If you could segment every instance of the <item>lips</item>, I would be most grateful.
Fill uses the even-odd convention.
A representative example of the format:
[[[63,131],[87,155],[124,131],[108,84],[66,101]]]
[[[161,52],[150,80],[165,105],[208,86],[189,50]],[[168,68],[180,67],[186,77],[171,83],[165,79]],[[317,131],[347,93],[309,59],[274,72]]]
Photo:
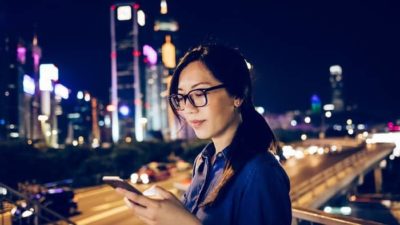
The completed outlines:
[[[206,121],[204,120],[192,120],[188,122],[191,124],[190,125],[194,128],[198,128],[199,127]]]

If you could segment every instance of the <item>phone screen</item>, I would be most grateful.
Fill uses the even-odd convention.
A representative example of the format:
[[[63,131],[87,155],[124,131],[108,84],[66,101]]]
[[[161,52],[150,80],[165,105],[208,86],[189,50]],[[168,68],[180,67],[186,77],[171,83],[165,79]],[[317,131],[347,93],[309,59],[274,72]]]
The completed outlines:
[[[141,195],[143,193],[137,189],[133,186],[119,177],[117,176],[104,176],[102,179],[105,183],[113,187],[114,188],[121,188]]]

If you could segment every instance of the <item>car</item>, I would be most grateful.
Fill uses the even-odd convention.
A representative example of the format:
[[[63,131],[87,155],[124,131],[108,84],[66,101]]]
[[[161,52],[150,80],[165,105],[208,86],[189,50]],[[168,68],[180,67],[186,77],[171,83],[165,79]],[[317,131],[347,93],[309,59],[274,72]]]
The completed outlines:
[[[132,183],[137,184],[135,183],[140,183],[147,184],[151,182],[159,181],[167,179],[171,176],[170,167],[171,166],[166,163],[152,162],[143,166],[136,172],[131,174],[130,179]]]
[[[19,201],[15,203],[15,207],[11,211],[14,223],[21,224],[31,224],[35,217],[37,208],[31,203],[36,201],[41,206],[54,212],[65,218],[78,214],[78,205],[74,197],[74,192],[72,188],[68,187],[58,187],[48,188],[44,186],[36,184],[25,185],[26,190],[20,190],[29,198],[31,202],[28,202],[24,200]],[[55,221],[59,219],[54,216],[50,211],[43,209],[40,212],[40,217],[41,222],[50,221]]]

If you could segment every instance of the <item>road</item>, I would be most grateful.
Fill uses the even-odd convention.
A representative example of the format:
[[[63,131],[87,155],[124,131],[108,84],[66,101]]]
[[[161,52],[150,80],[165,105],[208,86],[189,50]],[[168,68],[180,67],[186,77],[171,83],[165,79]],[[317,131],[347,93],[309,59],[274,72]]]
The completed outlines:
[[[122,225],[130,224],[135,225],[142,225],[143,223],[125,206],[121,196],[115,193],[113,189],[107,186],[100,186],[91,190],[78,193],[76,196],[81,214],[70,219],[80,225],[92,224],[101,225],[105,224]],[[292,188],[304,181],[349,156],[359,150],[347,150],[336,154],[312,155],[307,155],[301,159],[292,158],[286,161],[283,166],[290,177]],[[159,185],[171,191],[177,191],[173,187],[173,182],[178,182],[189,176],[189,171],[174,174],[171,178],[166,181],[156,183]],[[135,185],[142,191],[150,187],[152,185]]]
[[[133,214],[125,205],[121,196],[116,193],[112,188],[106,185],[102,185],[86,191],[81,192],[76,194],[76,199],[78,202],[79,209],[81,214],[70,218],[73,221],[80,225],[94,224],[99,225],[107,225],[111,224],[116,225],[124,225],[128,224],[135,225],[142,225],[141,221],[133,215]],[[180,181],[189,176],[189,171],[174,173],[171,178],[165,181],[153,183],[176,193],[176,189],[173,188],[173,183]],[[148,185],[139,184],[135,185],[139,190],[143,191],[151,187],[154,184]]]

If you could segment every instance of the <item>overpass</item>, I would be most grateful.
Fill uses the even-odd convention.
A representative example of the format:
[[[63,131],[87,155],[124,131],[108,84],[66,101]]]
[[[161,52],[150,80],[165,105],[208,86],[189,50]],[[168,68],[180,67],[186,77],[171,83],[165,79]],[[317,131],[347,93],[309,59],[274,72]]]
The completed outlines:
[[[389,143],[385,144],[380,144],[370,140],[368,143],[351,140],[326,139],[324,140],[309,140],[303,143],[296,143],[297,147],[301,148],[304,154],[308,154],[309,147],[324,146],[325,150],[330,147],[335,146],[336,151],[318,151],[312,155],[300,157],[293,157],[287,160],[283,165],[291,180],[291,196],[293,203],[293,225],[297,224],[301,221],[308,221],[323,224],[379,224],[379,223],[325,213],[316,209],[339,191],[356,182],[365,174],[369,171],[379,169],[379,163],[389,154],[393,151],[394,145]],[[78,200],[80,211],[83,213],[70,219],[74,222],[67,221],[67,224],[115,224],[115,225],[132,224],[142,225],[143,223],[131,213],[121,200],[120,196],[116,194],[114,190],[107,186],[98,186],[85,191],[81,191],[75,196]],[[177,191],[174,184],[184,179],[188,176],[188,172],[177,174],[169,180],[156,183],[172,191]],[[148,185],[139,185],[139,189],[144,190],[148,188]]]

